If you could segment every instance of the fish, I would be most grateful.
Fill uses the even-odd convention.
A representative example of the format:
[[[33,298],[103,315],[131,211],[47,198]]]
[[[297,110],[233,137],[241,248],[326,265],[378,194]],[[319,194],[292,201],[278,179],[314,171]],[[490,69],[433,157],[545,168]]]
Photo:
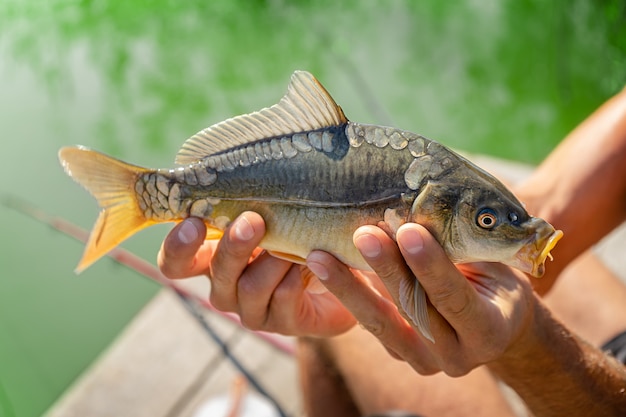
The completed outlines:
[[[313,249],[327,251],[354,269],[372,270],[353,244],[352,235],[362,225],[378,225],[393,238],[401,224],[412,222],[425,226],[441,245],[450,259],[457,263],[483,261],[504,263],[536,277],[544,273],[546,259],[563,234],[542,219],[529,215],[520,201],[496,178],[457,153],[435,141],[411,132],[390,127],[351,122],[318,80],[307,71],[295,71],[291,77],[286,94],[273,106],[225,120],[200,131],[186,140],[176,156],[174,168],[152,169],[133,165],[82,146],[64,147],[59,152],[59,159],[66,173],[94,196],[101,209],[76,272],[81,272],[133,234],[154,224],[165,222],[179,222],[191,216],[202,218],[207,227],[207,239],[220,239],[228,225],[243,211],[255,211],[264,218],[267,231],[259,246],[276,257],[302,264]],[[434,342],[428,319],[427,296],[416,278],[401,282],[398,297],[404,314],[427,339]]]

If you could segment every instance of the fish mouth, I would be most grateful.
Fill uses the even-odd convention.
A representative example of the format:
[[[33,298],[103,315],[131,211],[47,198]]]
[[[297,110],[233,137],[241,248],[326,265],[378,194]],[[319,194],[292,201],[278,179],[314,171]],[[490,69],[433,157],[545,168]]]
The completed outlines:
[[[515,255],[516,265],[522,271],[528,273],[537,278],[543,276],[545,269],[545,262],[546,258],[552,259],[551,250],[555,247],[557,243],[563,236],[562,230],[556,230],[550,226],[551,231],[540,233],[539,231],[533,236],[527,242]]]

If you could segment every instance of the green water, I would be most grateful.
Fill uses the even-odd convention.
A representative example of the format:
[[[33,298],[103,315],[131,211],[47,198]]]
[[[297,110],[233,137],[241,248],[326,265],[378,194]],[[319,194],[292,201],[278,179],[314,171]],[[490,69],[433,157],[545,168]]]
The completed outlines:
[[[142,165],[168,167],[185,138],[216,121],[275,103],[284,93],[290,73],[295,69],[311,70],[326,86],[351,119],[361,122],[387,124],[420,133],[457,148],[536,164],[577,123],[624,84],[626,63],[625,11],[622,0],[508,1],[299,1],[123,1],[3,0],[0,4],[0,85],[1,195],[14,194],[41,208],[89,229],[98,211],[92,199],[61,172],[55,154],[62,145],[83,144]],[[0,206],[0,416],[35,416],[41,414],[109,342],[159,288],[106,258],[77,278],[72,272],[83,248],[80,244],[16,212]],[[146,230],[123,246],[153,262],[167,226]]]

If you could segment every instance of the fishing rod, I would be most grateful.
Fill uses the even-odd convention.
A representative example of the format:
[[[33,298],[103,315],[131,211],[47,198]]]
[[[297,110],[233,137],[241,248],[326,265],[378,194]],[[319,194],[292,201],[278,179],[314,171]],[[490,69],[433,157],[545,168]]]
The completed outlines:
[[[214,307],[208,299],[200,297],[164,276],[157,267],[123,248],[117,247],[108,253],[108,256],[118,263],[123,265],[145,277],[199,304],[205,309],[215,313],[257,336],[284,353],[293,356],[295,352],[294,346],[274,334],[247,329],[242,324],[238,316],[221,311]],[[42,210],[37,208],[20,198],[13,196],[2,198],[2,205],[26,215],[50,227],[83,243],[87,242],[89,234],[86,230],[62,218],[49,215]]]
[[[265,389],[259,382],[231,352],[229,347],[217,333],[205,318],[196,306],[196,304],[185,298],[182,294],[176,293],[180,298],[183,304],[191,315],[196,318],[205,331],[220,348],[224,356],[228,358],[233,366],[247,379],[254,388],[272,404],[281,417],[287,417],[286,413],[282,408],[278,401],[268,392]]]
[[[255,331],[245,328],[237,316],[225,313],[215,308],[208,299],[200,297],[172,281],[163,275],[158,268],[141,258],[122,248],[117,247],[108,253],[109,257],[145,277],[173,291],[186,309],[197,321],[203,329],[220,348],[223,354],[250,383],[253,387],[273,405],[281,417],[288,417],[278,402],[230,351],[227,343],[221,338],[204,317],[198,306],[215,313],[223,317],[249,332],[255,335],[283,353],[293,356],[295,352],[294,346],[270,333]],[[2,200],[3,205],[27,216],[83,243],[87,242],[89,235],[87,231],[63,218],[52,216],[16,196],[5,196]]]

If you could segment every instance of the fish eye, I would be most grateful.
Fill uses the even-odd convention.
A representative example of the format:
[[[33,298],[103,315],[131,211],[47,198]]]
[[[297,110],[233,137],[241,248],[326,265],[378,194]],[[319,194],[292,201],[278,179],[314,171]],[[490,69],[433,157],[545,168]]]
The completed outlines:
[[[476,220],[477,224],[482,228],[486,229],[490,229],[496,226],[497,222],[497,218],[496,214],[494,210],[490,208],[483,208],[478,214]]]

